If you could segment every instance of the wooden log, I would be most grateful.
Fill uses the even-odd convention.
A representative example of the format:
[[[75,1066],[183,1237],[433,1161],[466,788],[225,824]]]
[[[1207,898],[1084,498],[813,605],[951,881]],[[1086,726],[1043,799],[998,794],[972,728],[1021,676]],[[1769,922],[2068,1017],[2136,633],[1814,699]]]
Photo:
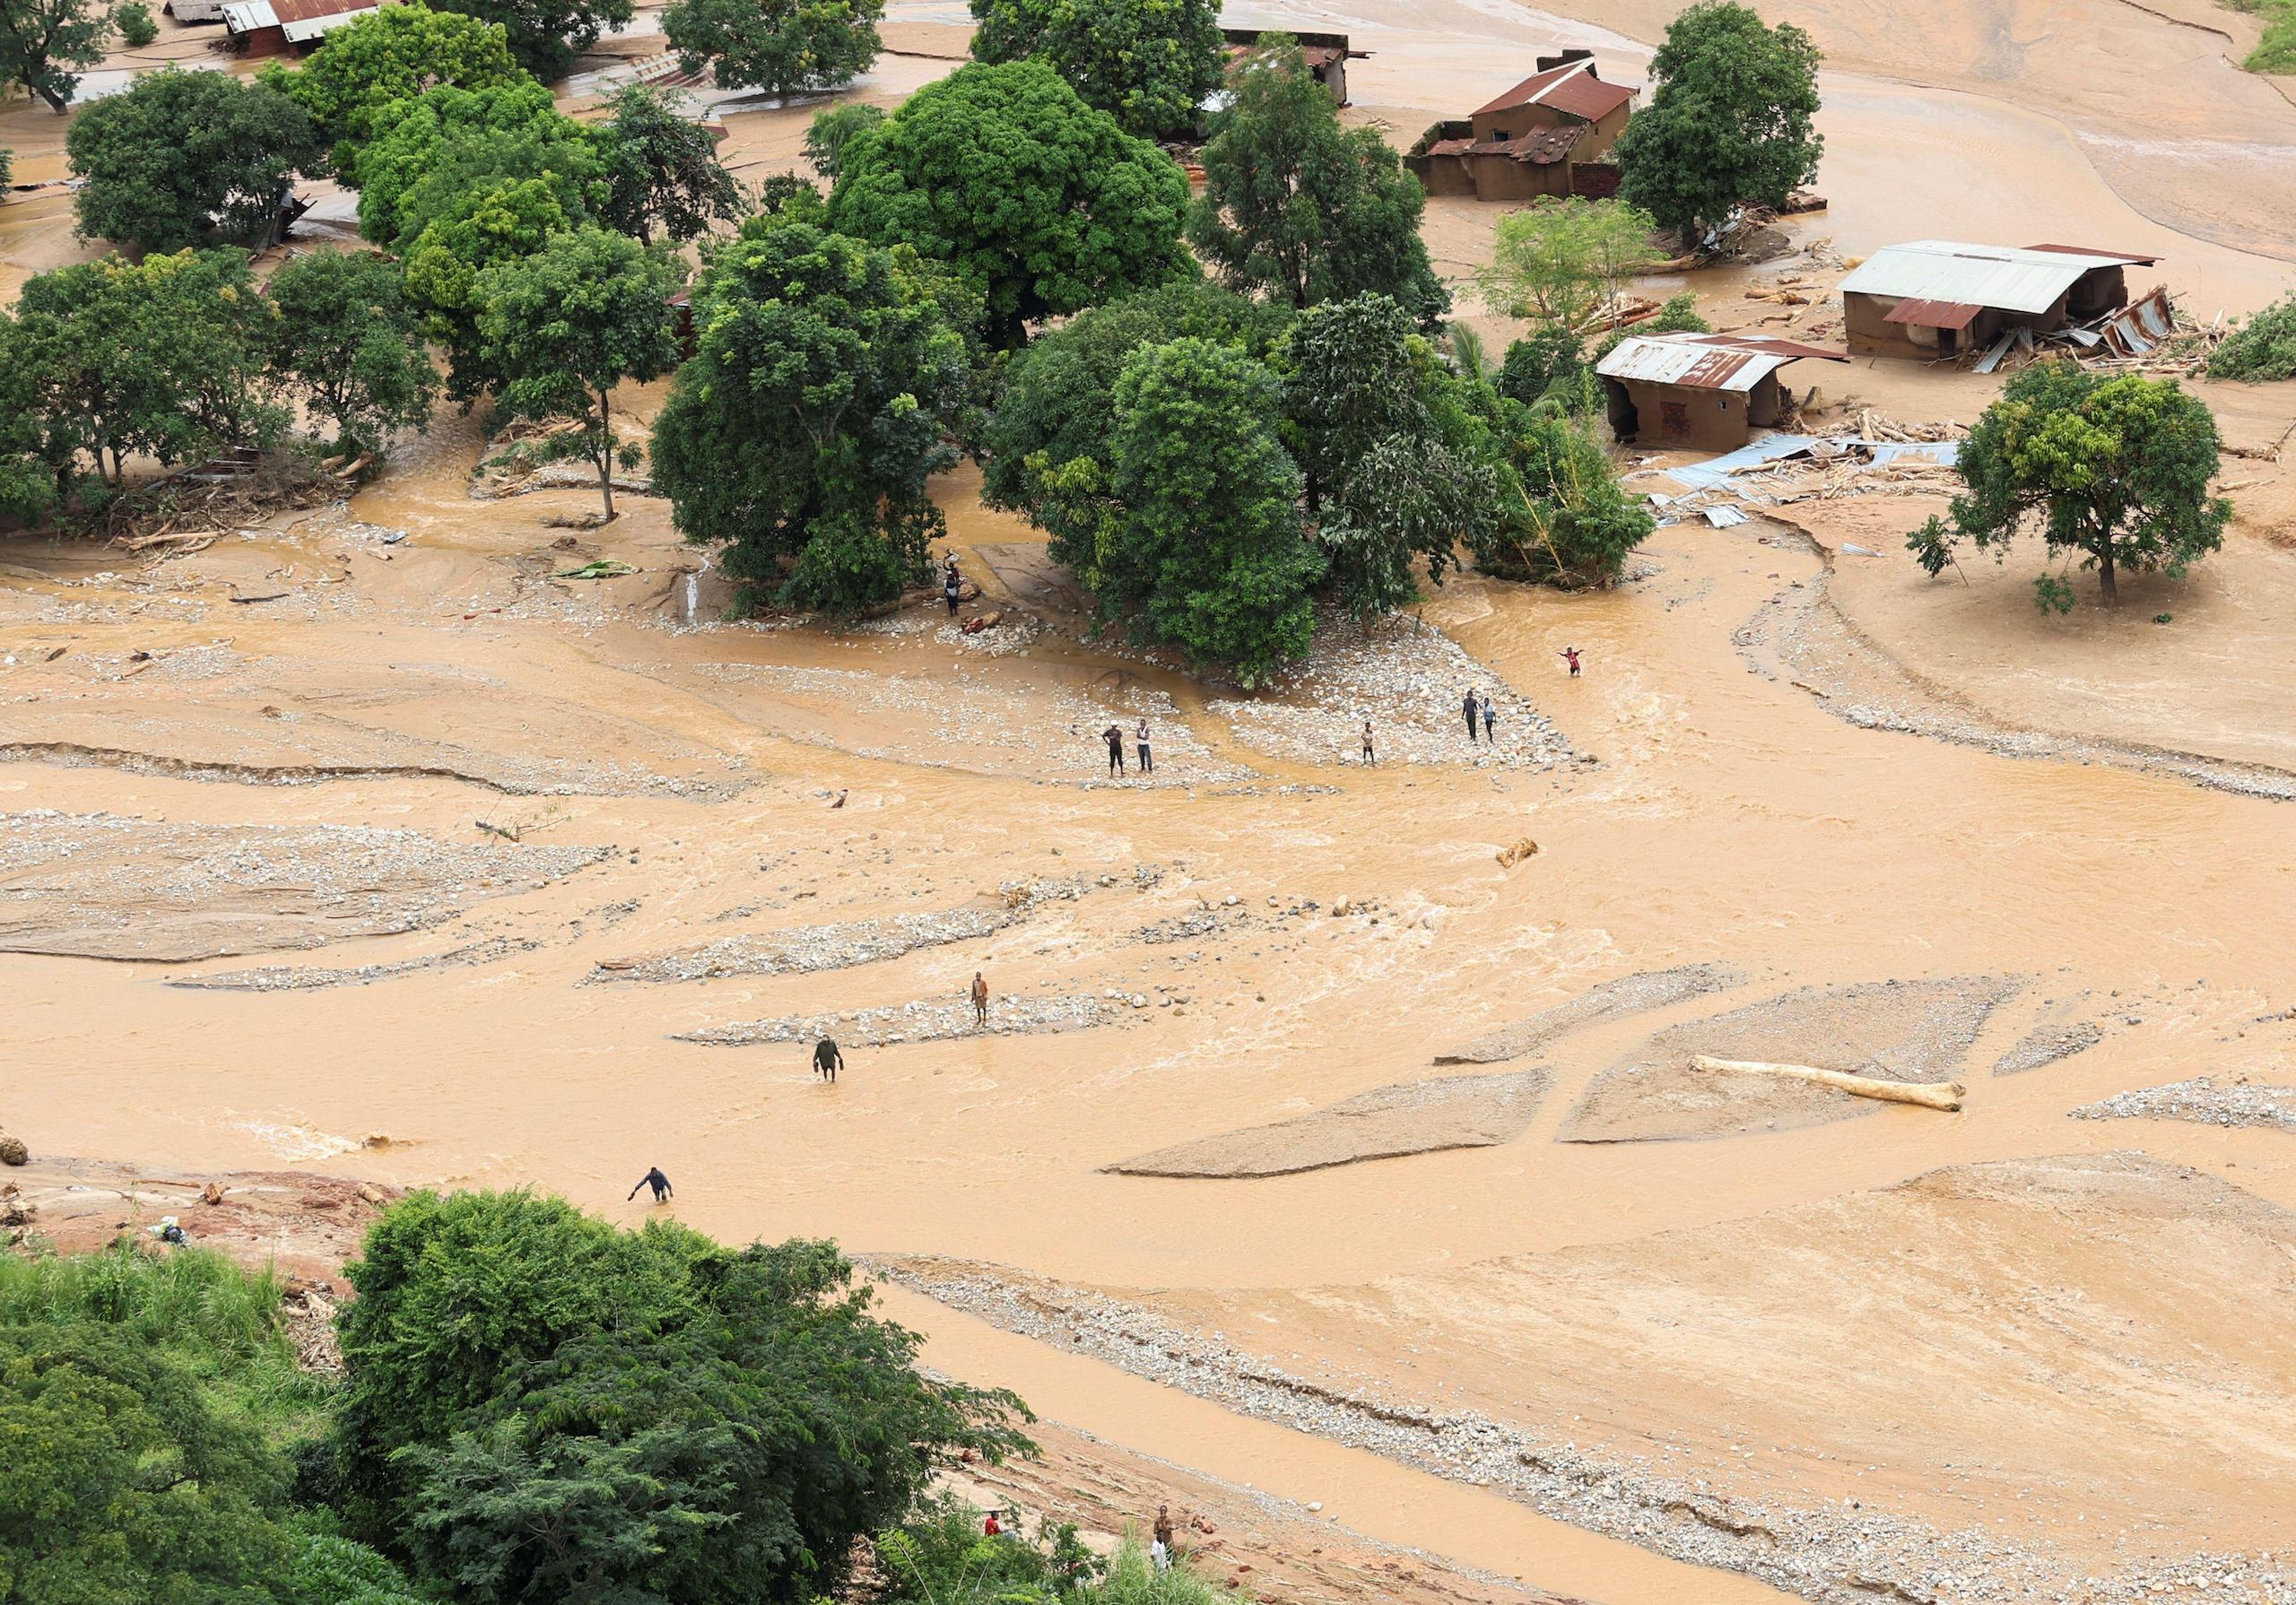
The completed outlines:
[[[1695,1054],[1689,1060],[1693,1068],[1708,1071],[1770,1075],[1814,1083],[1860,1097],[1918,1106],[1949,1112],[1958,1112],[1966,1089],[1960,1082],[1909,1083],[1891,1081],[1821,1068],[1787,1063],[1729,1060]]]

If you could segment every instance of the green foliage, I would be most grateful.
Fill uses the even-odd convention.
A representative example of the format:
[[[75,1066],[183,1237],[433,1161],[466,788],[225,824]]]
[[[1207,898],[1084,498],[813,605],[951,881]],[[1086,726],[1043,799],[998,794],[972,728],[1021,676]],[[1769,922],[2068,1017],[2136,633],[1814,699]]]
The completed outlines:
[[[13,152],[4,147],[0,147],[0,190],[5,190],[13,180]]]
[[[1589,369],[1625,340],[1635,335],[1678,332],[1690,333],[1711,333],[1712,325],[1697,311],[1694,294],[1685,291],[1669,298],[1654,316],[1630,326],[1610,329],[1596,344],[1587,362]]]
[[[442,85],[474,91],[507,87],[529,78],[512,56],[501,25],[410,2],[370,12],[328,35],[326,45],[295,70],[267,63],[260,78],[299,101],[333,147],[335,166],[352,171],[359,146],[371,137],[379,113]]]
[[[2296,295],[2291,295],[2250,316],[2220,343],[2208,359],[2206,371],[2209,377],[2250,382],[2273,382],[2296,377]]]
[[[1676,15],[1650,65],[1652,91],[1648,105],[1631,119],[1616,147],[1621,199],[1647,211],[1659,224],[1692,239],[1722,221],[1741,204],[1781,204],[1795,188],[1813,179],[1824,143],[1813,126],[1819,101],[1815,74],[1822,56],[1806,32],[1788,22],[1767,29],[1751,8],[1725,0],[1702,0]]]
[[[371,137],[346,178],[359,186],[361,235],[383,249],[404,254],[429,222],[453,210],[466,193],[496,178],[552,177],[572,214],[586,213],[590,201],[604,201],[605,190],[571,187],[599,180],[602,168],[590,131],[557,111],[549,89],[529,80],[477,91],[444,86],[380,109],[370,122]]]
[[[1125,134],[1109,116],[1087,107],[1049,65],[1033,60],[996,65],[970,64],[914,95],[880,126],[844,145],[828,214],[834,229],[883,245],[904,244],[948,265],[982,296],[994,343],[1010,349],[1024,343],[1027,325],[1185,275],[1192,270],[1179,239],[1188,186],[1179,167],[1155,146]]]
[[[342,1321],[348,1391],[337,1436],[356,1524],[402,1536],[422,1577],[465,1604],[592,1599],[639,1605],[801,1605],[837,1586],[853,1537],[901,1518],[943,1455],[968,1449],[994,1458],[1025,1444],[1008,1423],[1018,1401],[928,1381],[915,1371],[915,1336],[877,1319],[832,1245],[799,1242],[731,1252],[666,1221],[628,1234],[526,1194],[415,1195],[385,1213],[350,1273],[361,1295]]]
[[[1235,347],[1257,360],[1270,354],[1289,320],[1288,310],[1213,286],[1199,278],[1178,282],[1086,310],[1012,357],[999,403],[982,436],[983,498],[990,506],[1022,513],[1048,532],[1053,558],[1082,574],[1091,565],[1102,508],[1095,499],[1079,503],[1052,491],[1046,480],[1050,472],[1083,459],[1104,468],[1112,459],[1116,380],[1129,355],[1141,347],[1195,335]]]
[[[1101,1567],[1069,1524],[1041,1531],[1034,1541],[1022,1535],[1017,1522],[996,1537],[985,1534],[983,1512],[945,1493],[927,1502],[900,1526],[875,1536],[878,1567],[887,1584],[880,1605],[1048,1605],[1084,1597]]]
[[[1622,284],[1660,259],[1651,238],[1656,226],[1648,213],[1616,199],[1549,198],[1503,216],[1497,226],[1493,259],[1480,274],[1486,304],[1494,314],[1576,328],[1604,309]]]
[[[158,25],[148,8],[135,0],[121,5],[113,12],[113,21],[119,31],[124,43],[131,48],[140,49],[151,46],[158,37]]]
[[[61,500],[57,466],[48,460],[48,441],[39,412],[42,384],[37,359],[13,317],[0,311],[0,516],[36,527],[52,515]]]
[[[126,92],[99,100],[81,111],[68,132],[66,148],[72,171],[86,179],[75,200],[81,238],[98,237],[144,251],[174,251],[206,244],[213,236],[234,240],[265,236],[295,173],[320,166],[326,152],[303,108],[270,87],[226,74],[169,69],[138,77]]]
[[[103,0],[0,0],[0,84],[14,84],[48,103],[59,115],[65,114],[83,73],[102,62],[109,13]]]
[[[465,14],[502,27],[509,51],[520,67],[544,82],[554,82],[567,74],[577,56],[592,47],[605,29],[629,22],[634,15],[633,0],[436,0],[435,10]]]
[[[218,250],[151,256],[133,265],[116,256],[54,270],[28,281],[19,301],[18,350],[30,360],[48,461],[68,478],[82,455],[117,479],[124,455],[141,452],[167,464],[197,459],[222,447],[268,445],[284,426],[284,415],[260,390],[262,303],[241,251]]]
[[[1535,403],[1561,385],[1570,386],[1591,369],[1582,339],[1570,328],[1555,325],[1537,325],[1509,346],[1496,385],[1499,394],[1528,405]]]
[[[840,153],[853,138],[875,129],[886,119],[884,108],[868,102],[848,102],[817,112],[809,126],[803,147],[808,162],[821,177],[832,182],[838,178]]]
[[[1587,413],[1563,409],[1529,410],[1508,401],[1497,409],[1495,434],[1503,441],[1503,465],[1514,482],[1512,499],[1500,499],[1507,516],[1475,540],[1478,567],[1505,577],[1544,580],[1567,586],[1606,586],[1616,581],[1627,557],[1656,528],[1654,516],[1619,486]]]
[[[1106,501],[1092,561],[1083,573],[1106,621],[1124,620],[1134,637],[1178,646],[1193,663],[1225,664],[1247,687],[1265,680],[1283,660],[1305,655],[1314,631],[1310,591],[1323,575],[1324,560],[1305,539],[1297,506],[1302,484],[1273,426],[1282,398],[1276,377],[1265,366],[1228,345],[1193,336],[1140,349],[1126,360],[1117,383],[1109,463],[1104,477],[1071,464],[1046,477],[1072,493],[1097,491]]]
[[[483,361],[502,381],[500,409],[513,418],[575,420],[583,453],[597,470],[606,518],[614,517],[612,476],[621,444],[613,426],[611,392],[624,381],[648,382],[666,373],[676,362],[678,343],[667,299],[680,286],[683,274],[665,247],[644,247],[626,235],[587,226],[555,236],[535,253],[495,263],[481,274],[476,291]]]
[[[1423,325],[1431,326],[1449,307],[1449,294],[1435,275],[1418,230],[1426,196],[1394,151],[1370,127],[1343,128],[1329,94],[1308,71],[1296,41],[1271,33],[1231,72],[1231,102],[1215,117],[1202,157],[1207,185],[1188,215],[1188,240],[1230,288],[1247,293],[1266,293],[1299,308],[1370,292],[1390,296]]]
[[[272,312],[266,342],[268,366],[274,382],[334,423],[337,445],[346,449],[377,449],[391,432],[423,423],[439,390],[439,377],[422,338],[417,312],[406,300],[398,272],[378,255],[317,251],[282,265],[265,288]]]
[[[1126,132],[1150,140],[1185,136],[1195,128],[1200,105],[1223,82],[1224,44],[1218,22],[1218,0],[970,0],[976,27],[971,48],[974,59],[993,64],[1036,56],[1048,64],[1091,105],[1113,116]]]
[[[432,1601],[415,1592],[397,1566],[375,1550],[342,1536],[329,1513],[299,1510],[286,1523],[293,1551],[283,1575],[291,1596],[301,1605],[434,1605]]]
[[[720,88],[753,87],[777,96],[839,88],[869,68],[882,48],[876,25],[883,16],[883,0],[672,0],[662,16],[662,29],[687,74],[709,65]]]
[[[724,568],[739,582],[744,607],[772,595],[786,606],[847,612],[896,594],[923,575],[927,544],[942,525],[926,490],[927,478],[956,460],[951,438],[969,401],[974,362],[964,331],[978,315],[978,299],[908,248],[882,249],[787,216],[753,219],[711,256],[692,300],[699,353],[680,370],[653,431],[654,485],[672,499],[674,524],[690,541],[725,544]]]
[[[1957,468],[1967,489],[1952,502],[1950,526],[1934,516],[1907,544],[1933,577],[1943,571],[1962,537],[2001,560],[2010,541],[2023,529],[2038,528],[2051,554],[2097,570],[2105,605],[2118,605],[2118,572],[2161,570],[2172,578],[2220,545],[2231,503],[2208,492],[2219,462],[2219,433],[2208,408],[2172,379],[2108,377],[2068,360],[2032,364],[2012,377],[1960,447]],[[2070,612],[2073,595],[2063,575],[2051,575],[2037,584],[2037,602],[2046,611]]]
[[[665,95],[646,84],[631,83],[616,92],[610,102],[613,113],[599,133],[609,191],[600,221],[648,244],[658,231],[666,239],[683,241],[706,234],[713,220],[730,221],[741,214],[741,189],[717,157],[716,140],[703,126],[682,112],[683,94]]]

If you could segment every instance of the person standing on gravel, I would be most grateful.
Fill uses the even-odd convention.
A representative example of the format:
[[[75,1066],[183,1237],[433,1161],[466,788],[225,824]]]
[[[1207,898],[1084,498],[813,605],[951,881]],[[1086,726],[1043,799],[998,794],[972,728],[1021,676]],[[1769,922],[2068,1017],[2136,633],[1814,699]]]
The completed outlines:
[[[1101,733],[1108,749],[1109,772],[1119,776],[1124,773],[1124,733],[1118,724],[1112,723]]]
[[[1144,716],[1138,722],[1136,729],[1136,758],[1138,771],[1144,775],[1153,773],[1153,766],[1148,722]]]
[[[813,1065],[817,1072],[831,1083],[835,1082],[843,1064],[841,1053],[833,1040],[824,1036],[818,1043],[813,1054]]]
[[[1367,716],[1363,721],[1361,733],[1361,756],[1363,764],[1367,767],[1374,766],[1376,761],[1372,725],[1370,719]]]
[[[1471,745],[1475,742],[1478,726],[1479,699],[1474,689],[1469,689],[1465,696],[1462,707]]]
[[[1496,715],[1495,705],[1487,693],[1483,698],[1481,707],[1485,739],[1488,744],[1495,745],[1495,733]]]
[[[654,1202],[657,1207],[674,1193],[667,1176],[657,1167],[652,1167],[631,1191],[625,1201],[633,1200],[638,1190],[648,1187],[652,1189]]]
[[[988,1019],[989,991],[982,971],[977,970],[970,987],[970,998],[975,1011],[977,1028],[986,1028]]]

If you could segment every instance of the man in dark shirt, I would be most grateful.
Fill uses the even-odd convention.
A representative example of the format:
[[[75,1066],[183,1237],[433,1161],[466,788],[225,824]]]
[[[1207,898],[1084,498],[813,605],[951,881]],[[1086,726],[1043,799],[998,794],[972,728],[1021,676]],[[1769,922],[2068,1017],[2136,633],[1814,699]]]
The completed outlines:
[[[814,1070],[833,1083],[842,1065],[841,1053],[832,1039],[824,1037],[817,1045],[813,1056]]]
[[[655,1203],[658,1205],[674,1193],[665,1175],[657,1167],[650,1167],[639,1183],[631,1189],[628,1197],[633,1200],[637,1191],[643,1187],[651,1187]]]
[[[1465,694],[1462,706],[1466,725],[1466,730],[1472,745],[1476,740],[1479,720],[1479,701],[1476,692],[1471,689]]]

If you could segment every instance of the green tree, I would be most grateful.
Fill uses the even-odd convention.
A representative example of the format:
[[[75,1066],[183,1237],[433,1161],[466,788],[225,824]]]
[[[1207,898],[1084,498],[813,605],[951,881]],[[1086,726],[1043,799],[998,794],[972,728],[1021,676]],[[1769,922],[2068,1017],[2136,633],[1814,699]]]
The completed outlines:
[[[41,411],[46,385],[36,352],[12,315],[0,310],[0,518],[10,518],[36,528],[54,512],[60,500],[58,464],[52,460]]]
[[[1653,516],[1618,484],[1590,415],[1551,408],[1534,411],[1510,400],[1500,400],[1491,414],[1492,437],[1499,444],[1500,492],[1492,506],[1500,516],[1468,535],[1480,568],[1509,578],[1544,580],[1568,586],[1614,584],[1630,553],[1656,529]]]
[[[1502,217],[1497,226],[1492,261],[1481,272],[1480,282],[1487,308],[1492,314],[1577,329],[1605,310],[1623,284],[1660,259],[1651,238],[1656,225],[1648,213],[1619,201],[1550,197]]]
[[[741,189],[717,157],[716,140],[708,129],[681,111],[682,96],[666,96],[648,85],[632,82],[612,97],[612,116],[601,130],[600,145],[610,189],[601,221],[646,243],[658,232],[666,239],[683,241],[707,233],[712,221],[731,221],[741,214]]]
[[[1661,227],[1681,231],[1692,243],[1743,204],[1780,206],[1796,187],[1814,178],[1824,143],[1813,126],[1820,104],[1815,76],[1822,56],[1806,32],[1788,22],[1767,29],[1753,10],[1728,0],[1702,0],[1676,15],[1652,61],[1650,104],[1631,117],[1614,151],[1621,175],[1619,198],[1647,212]]]
[[[603,163],[592,132],[558,111],[548,88],[528,80],[473,91],[447,85],[380,109],[370,122],[371,138],[361,149],[352,178],[359,188],[361,234],[381,248],[404,254],[428,223],[456,210],[465,195],[499,178],[547,178],[571,215],[585,216],[605,198]]]
[[[622,234],[586,227],[556,236],[533,255],[496,263],[482,274],[477,283],[478,325],[489,369],[503,378],[500,407],[511,417],[574,420],[581,428],[567,438],[597,470],[605,517],[613,518],[613,473],[622,454],[613,425],[611,393],[624,381],[646,382],[663,376],[676,363],[678,343],[667,300],[678,289],[683,273],[664,248],[648,247]]]
[[[520,66],[545,82],[563,78],[578,55],[596,44],[604,29],[629,22],[634,15],[633,0],[437,0],[435,10],[465,14],[502,27],[509,51]]]
[[[158,26],[149,9],[139,0],[129,0],[129,3],[119,5],[113,13],[113,22],[119,30],[123,42],[132,49],[146,48],[157,39]]]
[[[447,394],[466,403],[499,385],[503,377],[490,366],[479,326],[481,279],[490,267],[538,253],[555,237],[587,221],[576,187],[551,174],[535,178],[494,178],[452,194],[439,194],[444,208],[422,226],[403,258],[403,282],[408,299],[422,312],[424,332],[447,348],[449,359]]]
[[[1022,514],[1048,534],[1051,557],[1082,575],[1092,566],[1106,503],[1097,494],[1074,499],[1056,489],[1057,472],[1079,462],[1094,465],[1084,473],[1103,475],[1112,459],[1116,382],[1129,355],[1143,347],[1195,335],[1234,347],[1255,360],[1265,360],[1280,340],[1292,315],[1287,308],[1242,297],[1197,278],[1183,280],[1086,310],[1046,334],[1011,358],[997,405],[982,435],[983,498],[990,506]]]
[[[334,164],[346,173],[353,171],[358,146],[371,137],[378,113],[443,85],[480,91],[523,82],[528,76],[514,59],[501,25],[410,2],[372,11],[329,34],[325,47],[293,71],[274,61],[265,65],[262,81],[283,91],[301,104],[333,147]]]
[[[140,451],[169,464],[201,457],[222,447],[267,444],[283,425],[284,414],[264,392],[257,319],[264,308],[242,251],[219,250],[150,256],[133,265],[116,256],[54,270],[28,281],[19,300],[18,336],[39,383],[39,411],[48,429],[49,459],[68,477],[80,454],[117,482],[125,455]]]
[[[4,191],[11,183],[13,173],[13,152],[4,147],[0,147],[0,191]]]
[[[833,1245],[800,1242],[730,1251],[667,1222],[626,1234],[527,1194],[417,1195],[386,1212],[350,1273],[361,1296],[341,1321],[347,1372],[338,1443],[362,1519],[404,1537],[421,1576],[468,1605],[521,1600],[796,1605],[835,1589],[855,1536],[902,1518],[943,1457],[968,1451],[995,1458],[1026,1444],[1010,1423],[1018,1401],[927,1380],[915,1369],[916,1337],[877,1318]]]
[[[1188,195],[1186,176],[1164,152],[1125,134],[1108,115],[1087,107],[1048,65],[1034,60],[996,65],[970,64],[914,95],[880,126],[845,145],[828,213],[834,229],[883,245],[906,244],[950,265],[983,297],[993,343],[1008,350],[1024,343],[1028,325],[1184,275],[1192,270],[1178,235]]]
[[[2117,607],[2118,573],[2161,571],[2172,578],[2220,546],[2231,504],[2208,490],[2219,464],[2220,437],[2211,411],[2173,380],[2107,377],[2066,360],[2033,364],[2013,377],[1961,446],[1956,464],[1966,489],[1951,505],[1951,525],[1934,516],[1907,542],[1933,577],[1953,560],[1953,548],[1963,537],[1999,559],[2020,531],[2038,530],[2050,554],[2096,570],[2103,603]],[[2036,581],[2037,602],[2046,611],[2071,612],[2072,589],[2060,571]]]
[[[1260,48],[1241,59],[1230,74],[1231,102],[1215,116],[1202,156],[1207,184],[1189,216],[1187,236],[1198,253],[1232,290],[1278,297],[1297,308],[1373,291],[1389,296],[1431,327],[1449,307],[1449,294],[1435,275],[1419,233],[1425,193],[1392,149],[1370,127],[1343,128],[1329,94],[1308,70],[1297,43],[1282,35],[1263,35]]]
[[[295,174],[320,165],[326,152],[307,114],[296,102],[270,87],[223,74],[169,69],[140,77],[123,93],[100,99],[81,111],[67,134],[66,149],[72,170],[86,181],[75,200],[81,238],[98,237],[145,251],[169,252],[204,245],[215,236],[232,240],[266,235]]]
[[[82,73],[101,62],[111,13],[101,0],[0,0],[0,83],[14,83],[46,102],[59,115],[65,113]]]
[[[838,175],[840,152],[855,136],[872,131],[886,119],[884,108],[868,102],[846,102],[817,113],[809,126],[803,147],[808,162],[822,178],[834,182]]]
[[[367,253],[314,252],[282,265],[265,287],[272,314],[267,328],[267,362],[274,382],[334,423],[337,445],[345,449],[378,450],[391,432],[423,423],[439,390],[439,377],[422,335],[418,313],[406,300],[399,273],[384,258]]]
[[[1053,66],[1087,103],[1113,116],[1126,132],[1151,140],[1185,136],[1194,131],[1200,106],[1223,82],[1225,47],[1218,22],[1218,0],[970,0],[976,28],[970,49],[975,59],[991,64],[1037,56]]]
[[[1323,561],[1306,540],[1298,508],[1301,479],[1274,429],[1281,401],[1278,381],[1266,366],[1225,344],[1191,337],[1140,349],[1126,360],[1117,383],[1110,461],[1105,471],[1088,458],[1065,464],[1047,477],[1069,494],[1095,496],[1103,507],[1092,561],[1083,572],[1105,622],[1125,622],[1134,638],[1177,646],[1192,663],[1225,664],[1248,687],[1265,680],[1283,660],[1305,655],[1313,635],[1312,588],[1323,575]]]
[[[1499,394],[1527,404],[1535,403],[1559,383],[1573,383],[1587,371],[1589,366],[1582,338],[1572,329],[1554,324],[1536,325],[1509,345],[1496,384]]]
[[[867,70],[882,48],[877,25],[883,16],[883,0],[672,0],[663,13],[662,29],[672,48],[679,52],[682,68],[690,74],[709,65],[718,84],[726,89],[753,87],[777,96],[839,88]]]
[[[724,545],[723,567],[739,584],[743,606],[773,594],[786,606],[845,612],[892,596],[923,575],[927,546],[943,524],[926,490],[928,477],[956,461],[952,437],[969,402],[974,361],[964,330],[978,314],[978,299],[907,248],[883,249],[787,217],[753,219],[712,255],[691,299],[699,353],[681,369],[652,433],[653,484],[672,499],[674,525],[691,542]]]

